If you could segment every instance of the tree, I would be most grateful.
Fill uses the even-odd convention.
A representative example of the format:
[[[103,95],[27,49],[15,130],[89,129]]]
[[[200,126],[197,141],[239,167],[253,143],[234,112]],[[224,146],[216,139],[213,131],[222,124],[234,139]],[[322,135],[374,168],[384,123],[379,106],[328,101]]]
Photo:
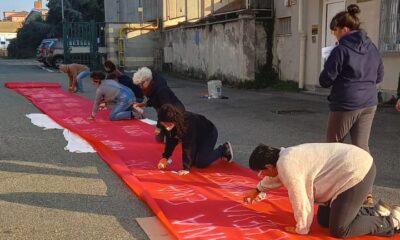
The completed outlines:
[[[40,43],[42,39],[51,37],[54,38],[61,38],[63,33],[61,4],[61,0],[49,0],[47,6],[49,9],[48,16],[45,22],[40,19],[28,22],[18,31],[16,39],[9,44],[8,51],[11,57],[24,58],[34,56],[36,48]],[[89,21],[93,20],[97,22],[104,22],[104,0],[63,0],[64,4],[64,20],[70,22]]]
[[[64,4],[64,21],[72,22],[89,21],[93,20],[97,22],[104,22],[104,0],[63,0]],[[47,6],[49,9],[47,20],[48,23],[54,26],[51,35],[57,37],[62,37],[62,9],[61,0],[49,0]]]
[[[16,39],[13,39],[7,49],[10,57],[21,58],[27,58],[35,56],[37,46],[39,45],[42,39],[46,37],[50,29],[50,26],[39,18],[39,19],[34,20],[24,24],[24,26],[18,30]]]

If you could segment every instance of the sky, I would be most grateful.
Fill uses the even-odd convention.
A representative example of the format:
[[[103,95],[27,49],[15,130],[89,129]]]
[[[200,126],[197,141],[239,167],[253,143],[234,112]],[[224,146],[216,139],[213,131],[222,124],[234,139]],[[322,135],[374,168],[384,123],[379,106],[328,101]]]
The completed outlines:
[[[0,0],[0,19],[3,19],[3,12],[6,11],[13,11],[11,10],[20,11],[25,11],[29,12],[33,9],[35,0]],[[48,1],[46,0],[42,0],[43,6],[45,8],[47,8],[46,5]]]

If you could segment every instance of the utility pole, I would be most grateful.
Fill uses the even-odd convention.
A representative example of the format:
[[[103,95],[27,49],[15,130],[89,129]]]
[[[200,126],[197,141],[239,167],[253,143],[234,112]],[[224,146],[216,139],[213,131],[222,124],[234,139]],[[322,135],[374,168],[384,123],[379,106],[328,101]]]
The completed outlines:
[[[64,2],[65,1],[61,0],[61,6],[62,18],[62,22],[64,22]]]

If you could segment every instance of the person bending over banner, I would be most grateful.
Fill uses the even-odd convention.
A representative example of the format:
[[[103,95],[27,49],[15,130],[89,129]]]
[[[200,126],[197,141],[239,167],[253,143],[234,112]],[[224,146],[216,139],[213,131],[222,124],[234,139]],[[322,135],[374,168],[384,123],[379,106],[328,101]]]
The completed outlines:
[[[96,92],[95,101],[93,106],[92,113],[89,119],[93,120],[96,116],[96,112],[101,108],[103,108],[108,105],[112,105],[112,111],[110,115],[110,120],[122,120],[133,119],[134,117],[132,110],[133,103],[135,102],[135,96],[131,90],[127,87],[120,84],[117,81],[108,79],[104,80],[105,76],[103,72],[92,72],[90,76],[92,79],[94,85],[97,89]]]
[[[182,155],[183,169],[178,172],[179,175],[184,175],[188,174],[191,167],[205,168],[218,159],[223,157],[229,162],[233,162],[233,152],[230,142],[226,142],[215,149],[214,148],[217,141],[218,132],[213,123],[203,116],[198,114],[192,113],[187,111],[183,113],[180,109],[170,104],[165,104],[158,110],[158,119],[161,125],[165,130],[168,135],[161,161],[157,164],[159,169],[165,169],[172,161],[169,159],[173,152],[178,142],[182,142]]]
[[[121,75],[123,75],[116,66],[111,60],[106,60],[103,65],[104,69],[104,71],[108,74],[106,75],[113,74],[119,79]]]
[[[265,177],[258,184],[256,188],[245,193],[244,201],[250,203],[257,199],[258,194],[283,185],[287,188],[290,202],[292,206],[296,223],[296,227],[287,227],[286,231],[308,235],[314,214],[314,203],[320,204],[317,214],[318,223],[324,227],[329,227],[329,231],[334,237],[345,238],[363,235],[392,236],[395,232],[399,232],[400,207],[396,207],[390,210],[382,211],[383,206],[376,206],[377,208],[362,207],[363,202],[372,186],[375,178],[376,170],[372,157],[367,151],[352,145],[341,143],[310,143],[286,148],[277,149],[261,144],[255,148],[249,159],[249,165],[252,170],[258,171],[260,176]]]
[[[166,80],[162,76],[152,72],[149,68],[145,67],[141,67],[133,76],[133,83],[137,85],[142,89],[144,94],[147,97],[147,101],[145,103],[141,103],[135,104],[135,107],[139,107],[142,108],[148,106],[153,107],[158,112],[161,107],[165,104],[171,104],[173,105],[182,112],[184,112],[185,108],[181,101],[177,98],[173,91],[168,87]],[[157,126],[155,131],[156,141],[163,142],[166,134],[161,127],[159,121],[157,121]]]
[[[138,103],[144,102],[143,101],[144,96],[141,88],[133,83],[132,79],[128,76],[123,74],[119,75],[119,77],[112,73],[108,73],[110,74],[107,74],[106,79],[110,79],[118,81],[121,84],[131,89],[135,96],[137,104]]]
[[[69,89],[67,89],[71,92],[83,92],[83,79],[89,76],[90,74],[90,70],[87,66],[79,64],[61,64],[59,67],[60,72],[66,73],[68,75],[69,81]]]

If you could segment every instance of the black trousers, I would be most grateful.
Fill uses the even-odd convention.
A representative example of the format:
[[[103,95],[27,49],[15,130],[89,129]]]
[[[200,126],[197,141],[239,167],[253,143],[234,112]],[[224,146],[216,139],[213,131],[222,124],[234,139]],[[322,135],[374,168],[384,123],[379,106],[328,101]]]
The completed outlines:
[[[386,217],[375,216],[373,208],[364,208],[362,205],[374,182],[376,173],[376,168],[374,163],[373,163],[370,170],[362,181],[353,187],[338,195],[338,197],[332,202],[331,207],[327,206],[319,206],[317,216],[318,221],[321,226],[329,227],[330,232],[334,237],[345,238],[364,235],[391,236],[394,234],[394,229],[392,219],[390,216]]]
[[[204,141],[202,145],[198,147],[198,150],[196,155],[195,166],[199,168],[205,168],[211,164],[211,163],[220,158],[223,156],[223,146],[221,145],[214,149],[218,136],[218,132],[216,128],[214,127],[207,140]]]

